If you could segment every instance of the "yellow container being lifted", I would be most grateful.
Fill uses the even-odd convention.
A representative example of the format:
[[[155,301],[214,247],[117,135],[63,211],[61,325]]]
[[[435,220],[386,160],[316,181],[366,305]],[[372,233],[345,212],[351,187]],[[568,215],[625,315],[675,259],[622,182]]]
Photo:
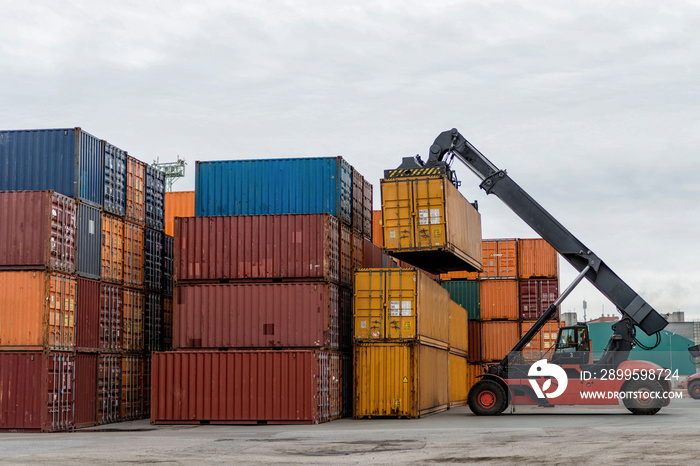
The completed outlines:
[[[480,271],[482,266],[481,227],[480,215],[474,206],[467,201],[453,184],[446,177],[422,177],[398,178],[381,180],[383,243],[386,250],[393,256],[431,273],[443,273],[451,271]]]
[[[411,268],[376,268],[356,270],[354,280],[354,341],[419,341],[448,349],[450,334],[450,293],[423,273]]]
[[[361,343],[354,346],[354,418],[380,417],[417,418],[447,409],[449,405],[449,385],[448,350],[417,343]]]

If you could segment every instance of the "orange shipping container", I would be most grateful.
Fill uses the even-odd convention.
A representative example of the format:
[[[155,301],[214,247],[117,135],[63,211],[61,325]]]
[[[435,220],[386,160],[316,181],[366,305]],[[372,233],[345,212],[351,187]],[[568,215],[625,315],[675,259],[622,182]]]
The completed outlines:
[[[440,279],[444,281],[451,280],[465,279],[470,280],[477,280],[479,277],[479,272],[454,271],[440,274]]]
[[[480,304],[480,316],[482,320],[499,320],[503,319],[512,320],[518,320],[520,315],[519,310],[519,288],[517,280],[483,280],[479,282]]]
[[[558,319],[552,319],[545,324],[545,325],[522,350],[525,351],[530,351],[534,353],[543,353],[549,350],[556,343],[559,329],[559,323]],[[524,336],[527,331],[533,326],[536,321],[523,321],[521,327],[521,336]]]
[[[144,360],[143,356],[129,355],[122,355],[121,360],[122,365],[121,380],[121,413],[120,420],[123,421],[141,419],[149,415],[151,413],[144,413],[144,406],[145,397],[144,388]]]
[[[35,271],[2,271],[0,275],[0,350],[41,350],[45,349],[62,350],[70,350],[75,348],[75,331],[76,281],[74,277],[68,275]]]
[[[127,220],[124,224],[124,248],[123,246],[124,259],[123,263],[124,269],[124,285],[128,286],[141,287],[144,283],[144,228]]]
[[[481,339],[482,349],[482,361],[499,361],[504,358],[520,339],[520,324],[516,321],[484,321],[482,324],[482,335]]]
[[[543,239],[518,239],[518,266],[520,278],[558,278],[558,255],[555,249]]]
[[[123,262],[124,258],[124,220],[114,216],[103,213],[102,218],[102,253],[101,257],[102,263],[102,272],[101,276],[103,280],[118,283],[123,282],[124,276]]]
[[[125,351],[142,351],[144,348],[143,325],[144,297],[144,291],[129,289],[124,289],[123,296],[123,308],[122,349]]]
[[[382,218],[382,210],[374,210],[372,213],[372,242],[378,246],[383,248]]]
[[[450,353],[449,356],[449,386],[450,406],[456,406],[465,405],[467,402],[468,389],[467,382],[468,363],[466,357]]]
[[[172,236],[174,236],[174,217],[195,217],[195,191],[181,191],[179,192],[165,192],[165,204],[164,208],[165,214],[165,234]]]
[[[145,174],[146,164],[130,156],[127,156],[127,175],[126,198],[127,203],[126,210],[126,218],[129,220],[141,225],[145,223]]]
[[[465,356],[467,355],[468,345],[468,315],[467,310],[462,307],[454,301],[450,301],[449,341],[450,351]]]
[[[491,239],[482,241],[483,269],[479,276],[481,279],[504,278],[510,278],[514,279],[518,278],[518,272],[517,268],[518,257],[517,253],[518,249],[518,241],[514,239]]]

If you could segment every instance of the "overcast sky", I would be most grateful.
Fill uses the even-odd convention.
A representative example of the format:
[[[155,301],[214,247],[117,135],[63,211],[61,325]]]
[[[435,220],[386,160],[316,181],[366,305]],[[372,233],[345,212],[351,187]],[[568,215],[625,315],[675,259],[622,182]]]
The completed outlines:
[[[0,129],[80,127],[145,161],[174,161],[178,154],[188,160],[187,177],[174,185],[176,190],[194,189],[195,160],[342,155],[375,185],[375,208],[380,208],[378,184],[384,169],[398,167],[403,156],[423,155],[440,132],[454,127],[517,182],[660,312],[684,311],[687,317],[700,319],[700,161],[697,155],[700,144],[700,8],[698,2],[529,1],[525,2],[451,1],[355,1],[343,8],[332,2],[276,1],[254,2],[44,1],[0,2]],[[534,233],[496,198],[480,193],[476,176],[458,166],[464,196],[479,201],[484,237],[534,237]],[[614,306],[588,284],[580,287],[562,307],[582,314],[582,299],[588,300],[588,317],[614,313]],[[575,277],[574,269],[562,261],[562,288]]]

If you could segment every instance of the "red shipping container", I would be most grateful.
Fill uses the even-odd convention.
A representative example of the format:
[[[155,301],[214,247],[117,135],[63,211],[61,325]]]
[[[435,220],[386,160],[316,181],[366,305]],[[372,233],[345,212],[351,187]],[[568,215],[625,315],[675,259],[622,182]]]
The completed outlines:
[[[355,269],[363,268],[364,256],[364,239],[361,233],[353,230],[352,235],[353,240],[352,249],[352,268],[351,273],[354,273]],[[351,282],[348,286],[352,286]]]
[[[345,225],[341,225],[340,234],[340,284],[344,286],[352,286],[353,274],[353,266],[354,262],[353,253],[353,231]]]
[[[78,277],[77,282],[76,293],[77,297],[76,301],[75,318],[76,347],[80,350],[96,350],[100,348],[100,283],[97,281]]]
[[[273,424],[318,423],[332,420],[341,417],[341,357],[339,353],[310,350],[244,350],[240,351],[190,351],[154,353],[152,361],[152,388],[151,423],[156,424],[247,424],[268,423]]]
[[[239,348],[262,347],[312,347],[335,349],[339,348],[340,320],[340,295],[338,286],[319,282],[291,282],[287,283],[246,283],[183,285],[176,287],[174,326],[175,348]]]
[[[100,303],[99,326],[99,349],[109,351],[119,351],[121,348],[122,340],[121,336],[122,328],[123,294],[122,286],[104,283],[100,287]]]
[[[97,424],[103,424],[119,422],[120,418],[121,382],[122,365],[121,356],[118,354],[100,354],[98,357],[98,370],[97,393],[98,408],[97,411]]]
[[[362,268],[383,268],[382,257],[384,254],[381,247],[378,246],[368,239],[364,237],[363,242],[363,259]]]
[[[75,428],[95,426],[97,415],[97,353],[77,353],[75,363]]]
[[[468,321],[468,352],[467,354],[468,362],[473,363],[477,363],[481,362],[481,322],[477,321]]]
[[[320,279],[335,283],[340,280],[340,231],[338,219],[327,214],[312,214],[308,215],[276,215],[175,218],[175,258],[176,280],[180,283],[196,280],[263,279],[291,278]]]
[[[144,408],[145,386],[143,378],[144,376],[144,357],[139,355],[121,355],[121,395],[120,406],[121,410],[120,421],[135,420],[145,418]]]
[[[0,352],[0,430],[49,432],[71,430],[74,426],[74,407],[75,357],[73,353],[51,352]]]
[[[528,279],[526,280],[521,280],[519,284],[520,292],[520,315],[523,320],[536,320],[555,302],[559,295],[558,290],[558,279]],[[558,318],[559,310],[557,310],[554,318]]]
[[[75,273],[77,208],[74,199],[49,191],[9,191],[0,193],[0,264],[0,268],[6,270],[48,270],[69,273]]]
[[[173,349],[173,298],[165,297],[163,299],[163,308],[162,331],[161,335],[162,337],[162,347],[165,352]]]

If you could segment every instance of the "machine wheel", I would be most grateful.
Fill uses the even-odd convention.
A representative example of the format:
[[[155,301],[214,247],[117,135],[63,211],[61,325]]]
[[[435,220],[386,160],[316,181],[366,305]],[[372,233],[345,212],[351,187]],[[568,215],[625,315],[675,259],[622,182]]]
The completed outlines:
[[[655,380],[632,380],[623,386],[621,392],[625,392],[626,396],[623,400],[625,407],[634,414],[641,415],[652,415],[657,413],[663,405],[664,401],[662,397],[664,390],[660,383]],[[651,394],[656,392],[656,396]]]
[[[472,412],[477,415],[497,415],[504,411],[508,404],[506,393],[504,389],[496,382],[492,380],[481,380],[472,386],[468,395],[468,404]]]
[[[696,399],[700,399],[700,381],[695,381],[688,384],[688,392],[691,398]]]

